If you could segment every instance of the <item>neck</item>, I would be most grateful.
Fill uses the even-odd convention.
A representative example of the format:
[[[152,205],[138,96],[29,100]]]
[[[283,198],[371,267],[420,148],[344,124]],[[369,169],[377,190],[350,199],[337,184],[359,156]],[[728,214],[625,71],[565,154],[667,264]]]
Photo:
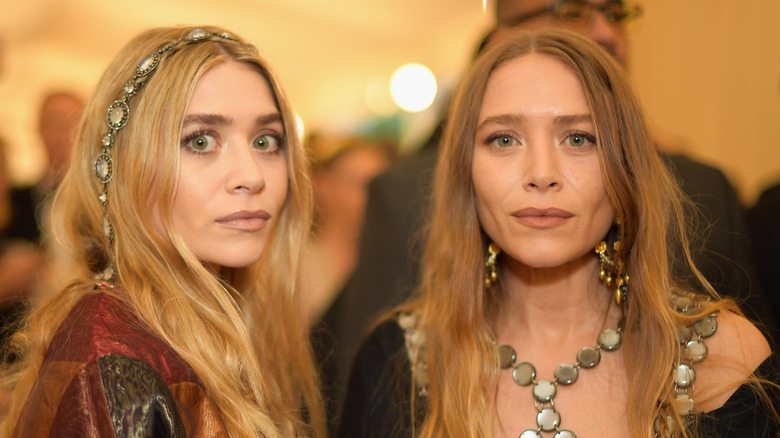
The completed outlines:
[[[532,338],[542,343],[554,341],[557,346],[568,343],[592,342],[603,328],[616,326],[621,314],[620,309],[612,303],[611,294],[598,278],[599,266],[597,259],[589,254],[566,265],[553,268],[533,268],[511,260],[504,260],[500,281],[503,294],[498,310],[496,330],[499,337],[516,338]]]

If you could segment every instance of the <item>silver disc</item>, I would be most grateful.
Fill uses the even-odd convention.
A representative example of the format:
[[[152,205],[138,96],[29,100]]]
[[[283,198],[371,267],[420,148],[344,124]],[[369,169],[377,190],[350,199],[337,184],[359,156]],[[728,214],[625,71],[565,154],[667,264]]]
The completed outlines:
[[[532,391],[534,398],[538,401],[542,403],[549,402],[557,393],[557,387],[555,383],[549,380],[542,380],[535,382],[534,387]]]
[[[572,383],[576,381],[578,377],[578,371],[577,367],[571,364],[564,364],[559,365],[556,369],[554,373],[557,382],[561,384],[567,385]]]
[[[569,430],[561,430],[554,435],[554,438],[576,438],[576,434]]]
[[[591,368],[595,366],[599,363],[600,359],[600,352],[597,348],[591,347],[585,347],[581,349],[577,356],[577,360],[580,365],[585,368]]]
[[[684,364],[680,364],[675,371],[675,382],[679,388],[686,388],[695,382],[695,372],[693,368],[689,366]]]
[[[512,346],[508,345],[500,345],[498,348],[499,359],[500,369],[508,369],[514,365],[516,358],[516,351]]]
[[[708,353],[708,350],[705,343],[700,340],[695,340],[687,343],[684,349],[683,354],[686,359],[691,361],[695,363],[699,362],[705,359]]]
[[[675,396],[675,402],[677,406],[679,414],[682,416],[686,416],[691,414],[694,409],[694,403],[692,399],[688,394],[684,393],[680,393]]]
[[[530,429],[528,429],[521,433],[520,437],[518,438],[543,438],[540,432],[536,430]]]
[[[527,362],[523,362],[514,366],[512,374],[514,380],[518,385],[523,386],[527,386],[534,382],[536,376],[536,372],[535,367],[531,364]]]
[[[541,410],[537,415],[537,424],[542,431],[549,432],[557,429],[560,424],[561,420],[561,416],[554,408],[550,407],[546,407]]]
[[[598,338],[598,342],[601,347],[602,348],[608,351],[616,350],[621,344],[621,335],[619,331],[611,328],[607,328],[601,332]]]
[[[697,321],[694,325],[694,329],[701,337],[706,338],[712,336],[716,332],[718,324],[717,325],[717,320],[715,315],[709,315]]]

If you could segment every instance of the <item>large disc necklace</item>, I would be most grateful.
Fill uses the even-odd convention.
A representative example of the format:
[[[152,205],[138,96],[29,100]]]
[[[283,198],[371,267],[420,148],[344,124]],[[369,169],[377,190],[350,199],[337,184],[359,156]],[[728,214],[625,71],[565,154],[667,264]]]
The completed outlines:
[[[537,428],[524,430],[519,438],[542,438],[541,432],[556,432],[553,438],[576,438],[576,434],[570,430],[561,429],[561,414],[555,407],[554,399],[557,393],[558,385],[572,385],[578,378],[580,368],[588,369],[595,367],[601,360],[601,351],[616,351],[622,344],[622,320],[617,329],[609,328],[602,331],[598,337],[598,342],[596,347],[587,346],[581,349],[577,355],[575,363],[564,363],[556,367],[553,380],[537,380],[537,374],[534,365],[529,362],[516,363],[517,354],[514,348],[509,345],[499,345],[498,350],[501,369],[512,369],[512,377],[515,383],[523,387],[533,385],[532,393],[534,400],[534,404],[538,412],[536,418]]]

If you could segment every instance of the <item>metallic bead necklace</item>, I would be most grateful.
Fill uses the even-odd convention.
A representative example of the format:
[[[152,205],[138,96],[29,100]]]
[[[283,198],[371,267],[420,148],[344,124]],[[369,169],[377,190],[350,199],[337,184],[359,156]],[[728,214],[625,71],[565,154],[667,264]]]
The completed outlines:
[[[533,384],[532,394],[534,398],[534,403],[538,413],[536,417],[537,428],[524,430],[519,438],[542,438],[541,432],[556,432],[553,438],[576,438],[576,434],[568,429],[560,429],[561,423],[561,414],[555,408],[554,399],[557,393],[558,385],[571,385],[579,378],[579,368],[593,368],[600,362],[602,350],[607,351],[616,351],[622,344],[622,321],[617,329],[607,328],[600,333],[597,347],[586,346],[580,350],[574,364],[564,363],[556,367],[553,380],[536,380],[536,368],[529,362],[516,363],[516,350],[509,345],[500,345],[498,349],[501,370],[512,368],[512,377],[516,384],[524,387]]]
[[[556,432],[554,438],[577,438],[572,430],[561,430],[561,417],[554,405],[554,398],[557,393],[557,384],[570,385],[577,380],[580,368],[594,368],[601,360],[601,350],[614,351],[621,347],[624,320],[620,321],[618,329],[606,329],[598,336],[598,346],[581,349],[574,364],[561,364],[555,371],[553,380],[536,380],[536,368],[529,362],[516,363],[516,351],[509,345],[498,346],[499,364],[502,370],[512,368],[512,377],[519,386],[534,385],[533,394],[538,412],[537,417],[537,429],[528,429],[521,434],[519,438],[542,438],[541,432]],[[693,384],[696,378],[693,366],[707,358],[708,350],[704,340],[714,335],[718,327],[717,317],[719,313],[715,312],[706,315],[691,325],[678,327],[678,342],[681,348],[681,354],[670,371],[670,378],[675,394],[671,404],[663,403],[653,424],[653,430],[655,438],[675,436],[681,431],[674,420],[675,412],[688,424],[694,415]],[[400,313],[398,319],[398,325],[404,333],[405,348],[419,397],[427,397],[430,377],[425,356],[425,337],[417,328],[419,316],[414,313]],[[675,292],[670,296],[672,309],[680,314],[698,314],[710,303],[693,294],[682,294]],[[681,424],[684,429],[687,424]]]

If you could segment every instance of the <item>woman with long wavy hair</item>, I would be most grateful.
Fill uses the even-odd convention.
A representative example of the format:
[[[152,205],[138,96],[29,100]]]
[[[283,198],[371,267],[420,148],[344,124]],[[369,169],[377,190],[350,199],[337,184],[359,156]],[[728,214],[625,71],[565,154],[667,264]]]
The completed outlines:
[[[549,30],[534,34],[517,32],[478,57],[459,89],[449,113],[436,173],[433,210],[418,295],[382,321],[365,341],[354,363],[338,436],[493,437],[532,437],[775,436],[778,416],[766,391],[774,384],[754,377],[769,368],[770,347],[758,329],[743,317],[734,303],[720,298],[691,263],[681,192],[649,140],[641,109],[619,64],[596,44],[566,31]],[[697,279],[701,287],[691,290],[671,274],[682,271]]]
[[[296,134],[295,117],[275,77],[255,48],[223,29],[173,27],[148,30],[135,38],[118,54],[105,71],[86,110],[67,174],[56,194],[51,213],[52,233],[73,276],[62,290],[36,304],[13,344],[23,359],[5,373],[3,383],[13,391],[10,408],[2,426],[2,436],[324,436],[324,418],[302,310],[297,293],[300,252],[310,227],[312,202],[304,152]]]

